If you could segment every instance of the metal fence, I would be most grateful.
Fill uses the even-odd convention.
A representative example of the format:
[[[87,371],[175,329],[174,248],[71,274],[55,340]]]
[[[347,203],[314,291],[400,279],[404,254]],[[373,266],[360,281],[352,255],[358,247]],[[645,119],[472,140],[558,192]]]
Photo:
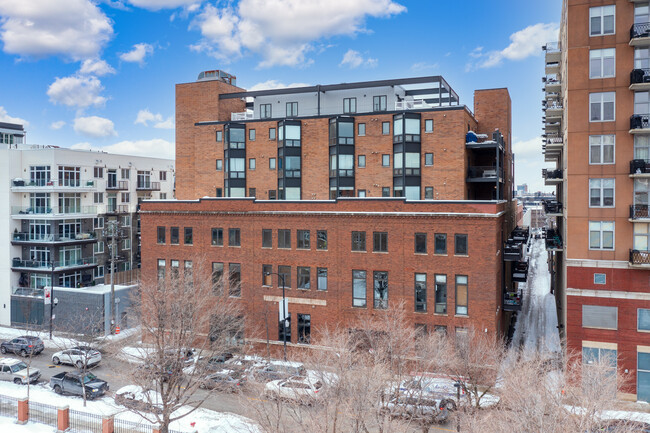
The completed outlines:
[[[29,401],[29,419],[34,422],[44,424],[51,426],[57,427],[57,420],[58,412],[57,407],[41,403]]]
[[[100,415],[69,409],[69,423],[70,431],[76,433],[102,433],[102,421],[103,417]]]
[[[114,419],[114,433],[152,433],[152,426],[148,423],[144,424],[120,419]]]
[[[17,418],[18,408],[18,398],[2,395],[0,395],[0,416],[8,417]]]

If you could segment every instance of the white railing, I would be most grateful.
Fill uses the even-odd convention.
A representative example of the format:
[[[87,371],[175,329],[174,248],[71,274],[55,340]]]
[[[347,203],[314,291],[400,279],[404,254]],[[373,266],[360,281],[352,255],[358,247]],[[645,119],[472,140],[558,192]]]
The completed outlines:
[[[435,106],[427,103],[422,99],[416,99],[412,100],[395,101],[395,109],[396,111],[432,108]]]
[[[253,120],[254,118],[254,112],[249,110],[248,110],[244,112],[231,113],[231,121],[238,121]]]

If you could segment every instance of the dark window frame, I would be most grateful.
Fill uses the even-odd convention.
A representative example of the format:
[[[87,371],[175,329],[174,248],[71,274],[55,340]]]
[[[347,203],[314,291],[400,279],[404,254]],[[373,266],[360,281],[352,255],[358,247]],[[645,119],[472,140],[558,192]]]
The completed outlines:
[[[447,255],[447,234],[445,233],[435,233],[434,236],[434,254],[439,255]]]
[[[193,245],[193,228],[191,227],[184,227],[184,245]]]
[[[176,227],[170,227],[170,244],[173,245],[179,245],[180,241],[180,229],[177,225]]]
[[[317,242],[316,249],[319,250],[324,251],[328,250],[328,237],[327,230],[317,230]],[[323,236],[324,233],[324,238]]]
[[[414,273],[414,311],[426,313],[427,311],[427,273]],[[418,276],[424,276],[424,281],[418,281]]]
[[[230,247],[240,247],[241,245],[241,232],[240,228],[229,228],[229,232],[228,245]]]
[[[359,308],[367,308],[367,271],[363,270],[352,270],[352,306]],[[363,280],[363,298],[359,297],[355,297],[356,294],[355,289],[355,283]],[[355,273],[359,275],[355,277]],[[360,275],[364,275],[362,279]]]
[[[373,252],[388,252],[388,232],[373,232]]]
[[[454,255],[464,256],[468,256],[468,234],[455,234],[454,237]],[[462,239],[464,239],[464,252],[460,251],[459,253],[459,245],[463,245],[458,242],[462,242]]]
[[[351,231],[351,251],[360,252],[366,252],[366,231]]]
[[[289,229],[278,229],[278,233],[277,246],[278,249],[291,249],[291,230]],[[287,245],[289,246],[284,246]]]
[[[262,248],[272,248],[272,229],[262,229]]]
[[[388,309],[389,294],[388,271],[373,271],[373,309]],[[381,297],[381,290],[385,290],[385,295]],[[380,296],[378,299],[378,292]]]
[[[229,297],[241,297],[241,263],[229,263]]]
[[[316,280],[317,290],[320,291],[327,291],[328,289],[328,268],[317,267]],[[324,289],[323,287],[322,289],[321,282],[321,276],[323,270],[324,271],[325,285]]]
[[[297,277],[297,289],[304,290],[311,290],[311,267],[298,266],[296,267]]]
[[[434,154],[432,153],[425,153],[424,156],[425,156],[424,161],[424,165],[427,166],[433,166],[434,164]]]
[[[434,120],[432,119],[424,119],[424,132],[426,133],[430,133],[434,132]],[[430,124],[430,129],[429,127]]]
[[[414,252],[417,254],[427,254],[427,247],[428,249],[427,240],[427,233],[415,233],[414,236]],[[418,240],[420,240],[420,242],[421,248],[418,248]],[[423,249],[422,246],[422,242],[423,244]]]
[[[211,245],[214,246],[223,246],[223,228],[211,228]]]
[[[297,314],[297,320],[298,338],[297,343],[302,344],[310,344],[311,340],[311,314]]]
[[[164,226],[158,226],[157,229],[157,244],[165,244],[166,242],[166,227]]]
[[[310,235],[310,230],[297,230],[297,249],[306,250],[310,250],[311,248]]]

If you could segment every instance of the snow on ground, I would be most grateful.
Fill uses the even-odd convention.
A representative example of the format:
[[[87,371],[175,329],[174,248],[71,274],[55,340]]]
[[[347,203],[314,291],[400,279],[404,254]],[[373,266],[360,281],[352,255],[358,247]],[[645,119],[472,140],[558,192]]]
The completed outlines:
[[[54,431],[53,427],[42,424],[34,423],[30,422],[24,425],[20,425],[16,424],[13,418],[4,417],[0,417],[0,431],[8,433],[51,433]]]
[[[37,336],[43,340],[45,348],[54,349],[59,349],[83,344],[73,339],[58,337],[54,335],[52,340],[49,339],[49,332],[41,332],[29,331],[22,329],[4,327],[0,327],[0,340],[4,341],[13,339],[21,336],[28,335]]]

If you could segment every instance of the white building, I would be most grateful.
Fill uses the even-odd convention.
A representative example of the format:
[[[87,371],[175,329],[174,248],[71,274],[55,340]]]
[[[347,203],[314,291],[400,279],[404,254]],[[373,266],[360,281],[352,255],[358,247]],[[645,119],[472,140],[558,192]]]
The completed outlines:
[[[174,160],[111,154],[103,152],[65,149],[52,146],[25,145],[16,140],[7,140],[0,152],[0,264],[0,325],[20,325],[28,321],[40,325],[48,323],[43,311],[44,287],[51,287],[54,276],[54,286],[82,288],[105,282],[110,269],[110,252],[104,229],[108,220],[118,219],[122,228],[120,232],[116,264],[116,272],[138,268],[140,264],[138,203],[145,199],[170,199],[174,197]]]

